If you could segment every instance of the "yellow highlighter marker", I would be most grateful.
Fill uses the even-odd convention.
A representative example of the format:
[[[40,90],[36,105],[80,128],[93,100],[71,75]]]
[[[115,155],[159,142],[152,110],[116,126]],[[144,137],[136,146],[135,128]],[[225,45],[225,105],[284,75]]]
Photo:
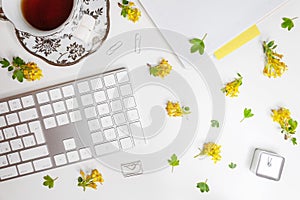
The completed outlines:
[[[260,32],[257,26],[255,25],[253,25],[242,33],[236,37],[220,48],[214,52],[215,57],[219,60],[221,59],[232,52],[259,35],[260,35]]]

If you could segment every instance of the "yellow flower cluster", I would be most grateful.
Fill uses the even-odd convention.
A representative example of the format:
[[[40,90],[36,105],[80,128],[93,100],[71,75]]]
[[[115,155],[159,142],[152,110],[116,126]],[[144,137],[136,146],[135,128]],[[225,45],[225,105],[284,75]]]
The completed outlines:
[[[86,189],[86,187],[91,187],[89,188],[97,189],[97,182],[101,184],[105,181],[104,180],[101,173],[96,169],[93,169],[90,175],[85,175],[85,174],[81,169],[80,171],[81,177],[78,178],[78,186],[83,187],[84,192]]]
[[[167,112],[169,116],[174,117],[183,116],[183,111],[179,103],[177,102],[178,103],[174,103],[170,101],[168,101],[166,108]]]
[[[272,110],[272,117],[274,122],[278,122],[282,128],[283,127],[284,127],[288,125],[288,122],[291,118],[289,109],[284,108],[280,108],[277,110]]]
[[[226,84],[224,88],[221,89],[222,92],[226,93],[226,96],[233,97],[237,97],[239,93],[239,88],[242,84],[242,81],[243,77],[238,73],[239,78],[234,78],[236,79]]]
[[[202,150],[200,149],[199,148],[200,152],[200,153],[193,157],[195,158],[201,155],[206,155],[212,157],[212,161],[213,159],[214,163],[216,163],[221,160],[221,154],[220,156],[221,150],[221,145],[215,144],[217,143],[210,142],[209,143],[205,143]]]
[[[282,56],[284,55],[276,53],[274,50],[276,47],[276,45],[274,45],[274,41],[272,41],[268,43],[264,42],[263,44],[265,55],[266,59],[265,57],[266,63],[263,72],[264,75],[270,77],[268,78],[275,77],[273,78],[280,77],[281,77],[284,72],[288,69],[287,65],[283,62],[280,60],[284,57]]]
[[[123,4],[118,4],[121,9],[122,7],[121,15],[126,18],[127,16],[127,19],[135,23],[136,22],[140,19],[141,15],[141,11],[137,8],[135,8],[135,6],[134,2],[130,2],[126,0],[123,0]]]
[[[150,68],[150,74],[154,76],[157,76],[163,78],[168,75],[169,75],[172,69],[172,67],[168,62],[167,60],[163,59],[162,59],[159,65],[158,65],[154,67],[150,67],[152,66],[148,65]]]
[[[39,80],[43,77],[42,70],[38,67],[36,63],[30,62],[26,64],[23,68],[24,78],[29,81],[32,81]]]

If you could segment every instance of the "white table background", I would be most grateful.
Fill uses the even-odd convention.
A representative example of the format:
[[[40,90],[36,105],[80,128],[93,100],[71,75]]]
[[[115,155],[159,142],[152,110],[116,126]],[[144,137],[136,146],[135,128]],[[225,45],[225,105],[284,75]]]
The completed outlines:
[[[296,20],[294,29],[289,32],[280,27],[282,17],[300,17],[300,1],[293,0],[270,16],[265,19],[258,24],[261,35],[220,61],[213,59],[216,66],[224,82],[231,81],[238,71],[244,76],[244,82],[240,89],[241,93],[238,98],[226,98],[226,119],[221,138],[218,142],[222,145],[222,160],[215,165],[210,159],[196,160],[193,157],[198,144],[194,144],[181,159],[181,164],[172,175],[169,168],[156,173],[124,179],[122,175],[102,166],[97,162],[92,160],[19,179],[0,183],[0,200],[37,199],[49,200],[58,199],[72,199],[76,200],[97,199],[170,199],[178,200],[183,199],[207,199],[212,200],[253,199],[260,200],[271,199],[276,200],[287,198],[295,199],[298,197],[300,170],[299,154],[300,148],[284,140],[276,123],[272,122],[270,115],[270,110],[279,106],[284,106],[290,109],[293,117],[300,122],[300,108],[299,104],[300,94],[297,89],[300,84],[299,76],[300,72],[298,49],[300,45],[300,19]],[[0,69],[0,98],[74,79],[77,74],[83,62],[73,66],[62,68],[49,65],[28,53],[22,48],[15,36],[13,27],[10,23],[0,21],[0,57],[11,58],[18,55],[28,61],[35,61],[42,69],[45,77],[39,81],[33,83],[27,82],[21,84],[11,80],[10,76],[4,69]],[[273,151],[285,157],[286,161],[281,180],[277,182],[255,176],[249,169],[254,148],[261,148]],[[264,58],[261,44],[263,40],[275,40],[278,45],[277,51],[285,55],[284,60],[290,68],[281,78],[270,79],[262,75],[264,63]],[[117,5],[117,1],[113,0],[110,4],[111,28],[108,38],[130,30],[153,27],[152,23],[143,11],[141,20],[135,24],[124,19],[120,15],[120,10]],[[98,167],[104,176],[105,182],[97,191],[91,190],[84,192],[76,186],[79,169],[90,169]],[[42,185],[42,176],[47,174],[60,177],[51,191]],[[211,190],[209,193],[201,193],[196,187],[196,183],[207,179]],[[252,109],[255,116],[240,123],[245,106]],[[231,162],[237,163],[237,168],[232,170],[227,166]],[[93,73],[92,66],[89,72]],[[295,136],[299,135],[299,129]]]

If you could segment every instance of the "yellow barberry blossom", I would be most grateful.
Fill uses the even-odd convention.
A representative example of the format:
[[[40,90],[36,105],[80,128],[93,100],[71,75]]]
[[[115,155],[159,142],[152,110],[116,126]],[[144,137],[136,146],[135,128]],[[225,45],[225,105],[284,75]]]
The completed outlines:
[[[273,78],[280,77],[281,77],[284,72],[288,69],[287,65],[283,62],[280,60],[284,57],[282,56],[284,55],[276,53],[274,50],[277,46],[273,41],[267,43],[264,40],[263,44],[263,47],[265,55],[265,61],[266,63],[263,72],[264,75],[270,77],[268,78],[275,77]]]
[[[129,8],[128,10],[128,14],[127,16],[130,21],[134,22],[134,23],[138,21],[141,15],[141,11],[139,9],[135,8]]]
[[[122,3],[123,4],[119,3],[118,4],[121,9],[122,9],[121,14],[125,19],[127,16],[127,19],[135,23],[136,22],[140,19],[141,15],[141,11],[137,8],[135,6],[134,2],[126,1],[128,0],[123,0]]]
[[[24,78],[29,81],[32,81],[39,80],[43,77],[42,70],[38,67],[36,63],[30,62],[23,66],[23,68]]]
[[[239,88],[242,84],[242,81],[243,77],[238,73],[237,72],[238,78],[234,78],[236,79],[226,84],[224,88],[221,89],[222,92],[226,94],[226,96],[233,97],[237,97],[239,93]]]
[[[163,59],[162,59],[160,63],[157,66],[151,67],[152,66],[148,64],[150,70],[150,74],[156,77],[160,77],[163,78],[170,74],[171,70],[172,70],[172,66],[169,64],[167,60]]]
[[[272,117],[274,122],[277,122],[280,126],[282,130],[281,131],[284,135],[284,139],[291,139],[291,140],[294,145],[297,144],[296,138],[291,136],[296,133],[296,130],[298,123],[297,121],[292,119],[291,116],[290,110],[282,107],[276,110],[276,109],[271,110],[272,112],[271,118]]]
[[[80,171],[81,177],[78,177],[78,186],[83,187],[84,192],[86,189],[86,187],[91,187],[89,188],[97,189],[97,182],[101,184],[105,181],[104,180],[101,173],[96,169],[93,169],[90,175],[85,175],[85,174],[81,169]]]
[[[221,150],[221,145],[215,144],[217,143],[210,142],[209,143],[205,143],[202,150],[200,149],[199,148],[200,152],[200,153],[193,157],[195,158],[201,155],[205,155],[210,156],[212,160],[213,160],[215,164],[216,163],[221,160],[221,154],[220,156]]]
[[[190,108],[185,106],[183,107],[182,108],[178,102],[174,103],[170,101],[168,101],[167,104],[166,108],[167,112],[170,117],[180,117],[186,114],[190,114],[191,112],[190,113]]]

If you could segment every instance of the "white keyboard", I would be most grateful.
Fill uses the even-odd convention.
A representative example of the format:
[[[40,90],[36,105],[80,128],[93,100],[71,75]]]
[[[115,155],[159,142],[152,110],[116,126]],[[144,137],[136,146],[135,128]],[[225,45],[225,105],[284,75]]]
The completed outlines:
[[[94,156],[102,156],[123,150],[129,149],[134,146],[134,141],[132,135],[133,130],[137,136],[143,137],[143,132],[136,105],[128,72],[124,67],[123,68],[71,82],[49,87],[44,89],[23,94],[0,100],[0,181],[3,181],[66,165],[88,159]]]

